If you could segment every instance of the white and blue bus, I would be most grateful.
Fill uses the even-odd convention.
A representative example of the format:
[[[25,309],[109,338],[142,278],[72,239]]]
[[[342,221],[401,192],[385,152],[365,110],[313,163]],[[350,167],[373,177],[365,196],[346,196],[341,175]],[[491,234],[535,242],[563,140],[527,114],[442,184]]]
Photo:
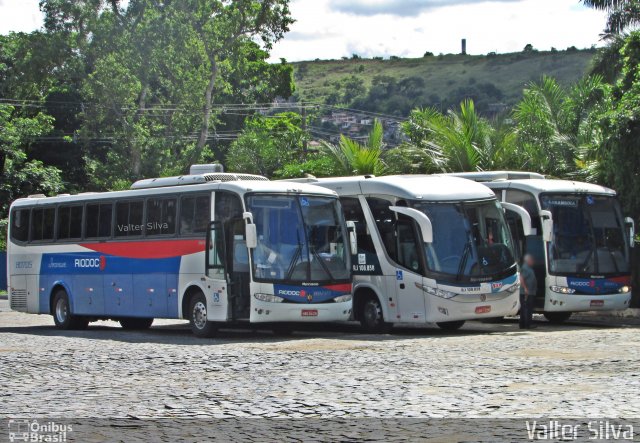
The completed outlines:
[[[131,190],[50,197],[34,196],[17,200],[11,205],[8,236],[9,306],[14,310],[38,314],[51,314],[57,326],[63,329],[82,329],[94,320],[115,319],[125,328],[136,329],[148,328],[155,318],[188,319],[196,336],[211,336],[222,323],[241,321],[264,324],[285,333],[297,322],[325,322],[347,320],[351,314],[351,273],[349,236],[337,196],[334,192],[310,185],[272,182],[260,176],[212,172],[178,177],[142,180],[134,184]]]
[[[425,324],[434,323],[444,329],[458,329],[468,320],[515,315],[519,309],[519,288],[518,269],[503,208],[491,190],[480,184],[459,178],[435,176],[391,176],[383,177],[362,176],[358,177],[311,179],[299,180],[333,190],[339,194],[347,223],[355,225],[358,252],[352,257],[354,278],[353,316],[369,332],[384,332],[395,323]]]
[[[568,320],[573,312],[588,311],[622,310],[629,307],[631,295],[630,249],[634,243],[634,221],[623,216],[614,190],[598,185],[567,180],[553,180],[536,173],[507,171],[464,173],[454,175],[481,182],[493,190],[498,198],[505,204],[521,208],[519,212],[508,211],[508,220],[519,256],[529,252],[536,260],[535,269],[538,281],[538,290],[535,307],[538,312],[542,312],[549,321],[559,323]],[[521,224],[523,214],[532,231],[528,234],[523,232]]]

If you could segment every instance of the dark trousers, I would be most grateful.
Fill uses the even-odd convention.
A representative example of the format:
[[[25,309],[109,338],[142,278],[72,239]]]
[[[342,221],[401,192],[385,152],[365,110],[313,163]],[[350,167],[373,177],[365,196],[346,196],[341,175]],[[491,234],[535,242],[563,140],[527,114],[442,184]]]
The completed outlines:
[[[527,295],[520,293],[520,308],[519,325],[521,329],[527,329],[531,327],[532,320],[534,299],[534,295]]]

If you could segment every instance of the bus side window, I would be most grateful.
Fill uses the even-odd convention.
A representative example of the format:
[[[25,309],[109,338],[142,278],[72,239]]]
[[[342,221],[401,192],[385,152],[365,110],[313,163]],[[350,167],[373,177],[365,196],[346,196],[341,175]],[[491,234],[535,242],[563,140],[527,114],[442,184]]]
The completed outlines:
[[[110,203],[103,203],[99,204],[89,204],[86,206],[85,227],[85,238],[103,238],[111,236],[112,219],[113,205]]]
[[[116,224],[115,237],[132,236],[138,236],[142,235],[143,229],[143,201],[125,201],[125,202],[116,202]]]
[[[53,240],[54,236],[55,208],[51,207],[50,208],[34,209],[31,221],[32,222],[31,237],[31,241],[49,241]]]
[[[534,195],[528,192],[515,189],[507,189],[505,201],[511,203],[521,206],[528,212],[531,218],[532,228],[536,230],[537,235],[541,235],[541,225],[537,201]]]
[[[396,219],[395,214],[388,208],[392,205],[390,201],[383,199],[370,197],[366,199],[374,218],[384,246],[389,256],[393,261],[398,262],[397,247],[395,225]]]
[[[11,219],[11,239],[21,242],[27,242],[29,237],[29,233],[30,219],[31,213],[30,209],[17,209],[12,212]]]
[[[83,210],[83,206],[61,206],[58,208],[57,227],[57,237],[60,240],[75,239],[81,238],[81,234]]]
[[[366,222],[365,216],[358,198],[348,197],[341,197],[340,201],[343,209],[345,220],[355,222],[355,226],[359,253],[366,253],[375,254],[375,249]]]
[[[184,196],[181,198],[180,213],[180,235],[202,234],[207,232],[210,221],[210,197],[207,195],[201,195],[199,196]]]
[[[171,235],[175,234],[176,224],[176,198],[149,198],[146,203],[146,235]]]

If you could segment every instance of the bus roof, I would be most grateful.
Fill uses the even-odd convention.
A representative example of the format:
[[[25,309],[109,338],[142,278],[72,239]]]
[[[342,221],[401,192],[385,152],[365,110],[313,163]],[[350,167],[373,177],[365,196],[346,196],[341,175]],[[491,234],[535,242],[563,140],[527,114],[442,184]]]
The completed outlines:
[[[406,199],[421,199],[427,201],[477,200],[490,198],[494,198],[493,192],[482,184],[460,178],[436,175],[397,175],[380,177],[368,176],[342,177],[336,178],[303,179],[305,183],[311,183],[334,190],[341,196],[362,194],[369,195],[392,195]]]
[[[337,195],[333,191],[302,183],[290,183],[279,181],[237,181],[233,182],[211,182],[198,184],[173,186],[107,192],[85,193],[73,195],[65,194],[53,197],[36,196],[14,200],[13,206],[21,206],[45,204],[71,202],[81,202],[95,200],[101,200],[113,198],[124,198],[145,197],[157,195],[193,192],[211,192],[217,190],[226,190],[242,194],[249,192],[272,193],[300,193],[333,196]]]
[[[484,183],[492,189],[518,189],[531,192],[535,194],[548,192],[559,193],[570,193],[595,194],[615,196],[616,192],[609,188],[594,184],[568,180],[542,179],[531,179],[527,180],[510,180],[490,182]]]
[[[538,173],[523,171],[480,171],[476,172],[471,172],[449,173],[443,174],[441,175],[454,176],[480,182],[489,182],[501,180],[531,179],[545,179],[544,175]]]

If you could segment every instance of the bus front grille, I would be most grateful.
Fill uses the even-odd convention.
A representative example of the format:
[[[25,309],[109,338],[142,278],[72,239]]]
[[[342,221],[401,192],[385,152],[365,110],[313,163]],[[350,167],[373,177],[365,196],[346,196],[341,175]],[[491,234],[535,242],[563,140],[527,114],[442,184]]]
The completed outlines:
[[[10,307],[12,310],[23,311],[27,311],[27,293],[26,289],[11,289],[10,298]]]

